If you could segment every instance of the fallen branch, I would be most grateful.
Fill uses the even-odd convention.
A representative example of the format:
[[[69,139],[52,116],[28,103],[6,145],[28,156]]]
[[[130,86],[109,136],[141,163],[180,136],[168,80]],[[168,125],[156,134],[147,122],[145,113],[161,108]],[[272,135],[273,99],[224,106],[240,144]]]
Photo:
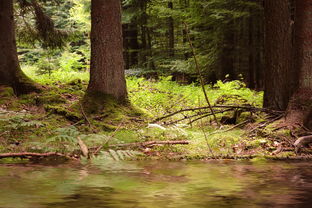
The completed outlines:
[[[73,157],[70,157],[66,155],[59,153],[53,152],[43,153],[21,152],[23,153],[21,153],[6,153],[0,154],[0,159],[7,158],[31,158],[33,157],[38,158],[55,157],[61,157],[72,160],[79,160]]]
[[[197,118],[195,118],[196,119],[190,121],[188,124],[190,124],[196,121],[209,116],[212,116],[212,113],[208,112],[200,112],[194,115],[186,116],[185,117],[178,120],[172,121],[168,123],[164,123],[167,125],[170,125],[178,123],[185,120],[194,118],[194,117],[201,116]],[[224,113],[230,111],[231,111],[231,109],[227,109],[225,110],[219,111],[215,111],[215,114],[219,114]]]
[[[189,30],[188,26],[186,22],[183,22],[185,26],[186,36],[190,46],[191,50],[192,51],[195,64],[195,68],[196,68],[200,83],[204,96],[212,115],[215,121],[219,127],[221,126],[214,112],[214,109],[213,109],[208,97],[205,87],[205,84],[201,69],[199,65],[199,63],[196,56],[195,49],[193,46],[193,44],[190,37]]]
[[[110,145],[110,147],[149,147],[157,145],[176,145],[178,144],[185,145],[189,144],[189,141],[181,140],[183,141],[179,140],[181,141],[154,141],[140,142],[134,143],[122,144]]]
[[[83,156],[88,158],[88,159],[90,158],[89,151],[88,147],[87,146],[80,138],[81,137],[76,138],[78,139],[78,144],[79,146]]]
[[[263,112],[272,114],[279,115],[284,113],[284,111],[275,111],[268,109],[264,108],[260,108],[251,106],[247,106],[229,105],[214,105],[216,106],[212,106],[212,108],[221,108],[230,110],[231,109],[242,109],[247,111],[256,112]],[[164,116],[158,118],[153,121],[153,123],[160,121],[173,116],[180,113],[185,112],[195,111],[206,110],[210,108],[208,107],[198,107],[196,108],[192,108],[182,109]]]
[[[266,122],[262,123],[259,125],[255,127],[247,132],[243,133],[241,136],[247,135],[248,133],[248,135],[257,130],[263,128],[272,123],[282,118],[283,116],[284,115],[279,115],[281,116],[278,116],[273,119]]]

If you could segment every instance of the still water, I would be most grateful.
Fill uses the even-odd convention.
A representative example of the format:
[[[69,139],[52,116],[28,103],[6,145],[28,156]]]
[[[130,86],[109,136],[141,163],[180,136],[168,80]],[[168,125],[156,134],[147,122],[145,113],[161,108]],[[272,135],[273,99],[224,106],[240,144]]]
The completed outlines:
[[[312,207],[312,163],[308,162],[291,163],[283,162],[272,162],[260,163],[227,161],[199,162],[183,162],[139,161],[134,162],[100,162],[90,165],[64,164],[58,165],[14,164],[0,164],[0,208],[95,208],[107,208],[111,207],[118,208],[157,208],[176,207],[180,208],[205,207],[215,208],[222,207]]]

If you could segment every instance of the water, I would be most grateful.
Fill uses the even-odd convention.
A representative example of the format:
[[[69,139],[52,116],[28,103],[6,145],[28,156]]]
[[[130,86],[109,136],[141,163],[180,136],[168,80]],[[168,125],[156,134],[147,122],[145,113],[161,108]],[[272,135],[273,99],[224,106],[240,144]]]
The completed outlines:
[[[225,161],[221,162],[180,162],[143,161],[139,162],[99,162],[94,165],[86,165],[64,164],[55,166],[28,164],[12,165],[4,164],[0,165],[0,208],[67,208],[71,207],[80,208],[104,208],[112,207],[116,208],[131,207],[136,208],[177,207],[181,208],[204,207],[303,207],[312,207],[312,163],[306,162],[295,163],[277,162],[258,163]]]

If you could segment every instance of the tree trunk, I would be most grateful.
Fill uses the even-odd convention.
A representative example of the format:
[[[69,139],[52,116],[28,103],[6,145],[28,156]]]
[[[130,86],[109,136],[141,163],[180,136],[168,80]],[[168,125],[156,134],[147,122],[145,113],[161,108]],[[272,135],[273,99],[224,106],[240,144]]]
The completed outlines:
[[[128,36],[129,40],[130,58],[130,67],[136,66],[138,63],[138,52],[139,48],[138,37],[138,29],[136,23],[130,23],[129,26]]]
[[[170,50],[168,50],[169,54],[168,52],[169,57],[174,57],[174,20],[172,16],[168,18],[168,47],[169,45],[168,49]],[[169,1],[171,2],[168,2],[168,8],[172,10],[173,10],[173,2]]]
[[[291,14],[288,0],[264,0],[265,22],[265,84],[264,107],[276,110],[286,110],[288,102],[295,88],[290,84],[292,68],[292,37],[291,18]]]
[[[230,21],[224,28],[222,32],[223,32],[223,44],[220,55],[219,59],[219,63],[220,67],[218,75],[218,79],[222,80],[226,79],[227,80],[232,80],[237,79],[237,77],[234,70],[234,61],[235,47],[234,45],[235,41],[234,22]],[[228,75],[229,77],[226,76]]]
[[[104,102],[107,97],[113,98],[120,102],[123,102],[127,100],[126,82],[124,73],[123,50],[122,28],[121,21],[121,5],[120,1],[114,0],[91,0],[91,58],[90,75],[90,80],[86,95],[99,99],[101,97]]]
[[[296,9],[295,20],[295,58],[294,70],[299,76],[298,89],[292,98],[289,104],[288,108],[287,121],[293,124],[301,124],[312,130],[312,36],[311,38],[312,30],[312,20],[311,16],[312,10],[312,3],[309,1],[296,0],[295,5]]]
[[[15,29],[13,13],[13,0],[2,0],[0,3],[0,64],[0,85],[4,85],[12,87],[17,95],[23,94],[36,91],[37,92],[41,91],[39,86],[38,86],[25,75],[22,71],[20,67],[17,54],[17,50],[15,36]]]
[[[129,36],[128,32],[129,24],[124,24],[122,25],[123,41],[123,49],[124,65],[125,69],[129,69],[130,67],[130,54],[129,39],[128,41],[129,37],[127,36]]]

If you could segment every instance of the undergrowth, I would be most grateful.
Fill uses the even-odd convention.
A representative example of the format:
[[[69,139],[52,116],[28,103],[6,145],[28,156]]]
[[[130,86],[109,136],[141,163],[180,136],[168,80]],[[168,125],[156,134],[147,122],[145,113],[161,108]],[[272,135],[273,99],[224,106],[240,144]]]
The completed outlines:
[[[40,95],[32,94],[16,98],[6,94],[0,95],[5,97],[0,106],[2,113],[0,112],[0,146],[0,152],[23,151],[46,152],[56,151],[68,154],[75,154],[80,155],[77,139],[81,139],[91,150],[102,147],[97,159],[105,157],[110,160],[123,160],[138,156],[137,151],[142,152],[149,156],[159,158],[195,158],[232,155],[237,153],[238,146],[244,143],[244,147],[260,148],[265,142],[255,142],[258,138],[251,141],[243,136],[244,130],[239,129],[226,132],[221,131],[218,133],[208,119],[202,121],[192,126],[185,125],[160,126],[155,128],[146,124],[146,117],[150,121],[156,118],[182,109],[206,106],[201,87],[195,83],[188,85],[180,85],[175,82],[171,81],[171,77],[163,77],[157,82],[150,81],[143,78],[127,77],[127,83],[130,103],[136,108],[142,109],[145,113],[145,118],[135,115],[121,115],[115,111],[114,115],[118,115],[118,119],[112,119],[109,113],[98,116],[90,115],[91,127],[86,120],[79,106],[79,102],[83,95],[88,83],[88,72],[84,72],[60,70],[54,70],[49,74],[35,74],[36,68],[32,66],[24,66],[23,69],[27,75],[40,84],[48,86],[46,90]],[[249,89],[240,81],[223,82],[219,81],[216,85],[205,85],[211,104],[216,105],[240,105],[245,104],[261,108],[262,100],[262,92],[256,92]],[[189,145],[172,145],[156,146],[152,148],[139,147],[132,149],[123,149],[115,148],[114,145],[136,142],[155,141],[161,140],[182,140],[189,141]],[[176,119],[182,116],[187,116],[187,114],[177,115]],[[218,114],[219,119],[225,114]],[[138,120],[142,120],[138,125]]]

